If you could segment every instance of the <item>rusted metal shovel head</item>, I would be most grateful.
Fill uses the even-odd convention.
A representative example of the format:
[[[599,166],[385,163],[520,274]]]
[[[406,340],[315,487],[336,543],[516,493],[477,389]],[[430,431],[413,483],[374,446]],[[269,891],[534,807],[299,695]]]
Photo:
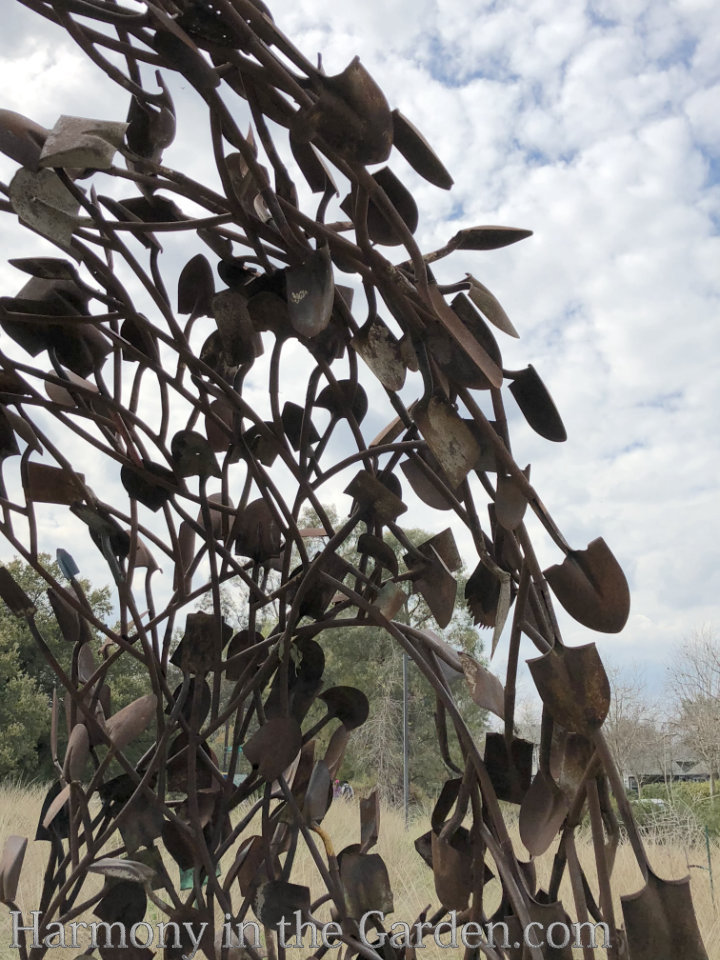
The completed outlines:
[[[327,690],[320,694],[320,698],[325,702],[330,716],[341,720],[347,729],[351,730],[361,725],[366,721],[369,711],[369,703],[365,694],[359,689],[347,686],[336,686]]]
[[[510,385],[510,390],[528,423],[539,435],[551,441],[562,442],[567,439],[567,434],[559,413],[546,387],[533,366],[529,365],[527,369],[521,372]]]
[[[520,804],[530,786],[532,771],[533,743],[519,738],[513,738],[508,749],[505,737],[499,733],[488,733],[486,737],[484,758],[487,769],[498,799]]]
[[[310,891],[307,887],[280,880],[272,880],[261,885],[255,897],[254,906],[255,912],[264,926],[277,927],[283,919],[289,922],[293,919],[296,911],[306,914],[310,911]]]
[[[519,826],[520,836],[531,857],[541,856],[549,847],[560,828],[568,810],[568,805],[565,796],[554,781],[543,770],[539,770],[521,804],[519,816]]]
[[[476,462],[480,454],[480,448],[473,434],[448,401],[439,396],[435,395],[419,402],[414,409],[413,416],[418,427],[448,478],[451,487],[455,488],[463,481]]]
[[[237,537],[235,547],[236,555],[245,556],[260,562],[266,562],[279,553],[281,545],[281,530],[270,507],[264,499],[257,499],[248,504],[241,514],[236,524]]]
[[[393,144],[417,172],[431,183],[443,189],[450,189],[454,183],[452,178],[425,138],[417,129],[398,109],[392,111],[393,125]]]
[[[490,711],[501,719],[504,719],[504,689],[501,680],[488,670],[470,655],[463,651],[459,655],[472,700],[480,707]]]
[[[311,253],[301,265],[288,268],[286,276],[287,309],[292,327],[299,335],[311,338],[325,330],[330,321],[334,299],[334,283],[328,247],[320,247]]]
[[[245,744],[243,748],[245,756],[266,782],[273,783],[290,765],[302,748],[302,736],[300,726],[293,718],[276,717],[267,721]]]
[[[623,629],[628,619],[630,608],[630,597],[628,583],[622,570],[603,538],[596,538],[583,550],[571,552],[560,565],[555,565],[545,570],[544,574],[557,598],[568,613],[584,626],[601,632],[616,633]]]
[[[0,567],[0,596],[13,614],[18,617],[32,616],[36,611],[35,606],[5,567]]]
[[[358,919],[371,910],[378,910],[385,914],[393,911],[393,896],[387,868],[380,855],[345,851],[340,862],[340,876],[344,887],[349,916]]]
[[[621,901],[628,943],[630,960],[707,960],[707,953],[702,941],[691,897],[689,878],[671,881],[662,880],[649,870],[646,885],[637,893],[621,897]]]
[[[529,668],[541,699],[555,721],[568,731],[589,736],[603,724],[610,705],[610,690],[608,678],[594,642],[579,647],[571,648],[557,646],[542,656],[528,661]]]
[[[422,568],[422,573],[414,582],[414,587],[417,592],[421,593],[433,616],[441,629],[447,627],[453,615],[457,590],[457,582],[437,552],[431,545],[425,552],[430,555],[430,559]]]
[[[459,848],[432,831],[431,838],[432,864],[436,893],[443,906],[450,910],[463,910],[467,907],[473,884],[473,864],[471,844],[463,844]]]
[[[360,803],[361,835],[360,852],[365,853],[374,846],[378,839],[380,819],[380,802],[378,792],[376,788],[367,798],[361,798]]]
[[[27,838],[18,836],[9,836],[6,840],[0,860],[0,902],[10,905],[15,901],[23,861],[27,844]]]
[[[116,750],[121,750],[149,727],[155,715],[157,702],[156,694],[148,694],[137,699],[107,719],[106,730]]]
[[[382,320],[376,318],[367,321],[350,343],[383,386],[392,391],[397,391],[403,388],[406,375],[406,366],[403,359],[399,342]]]

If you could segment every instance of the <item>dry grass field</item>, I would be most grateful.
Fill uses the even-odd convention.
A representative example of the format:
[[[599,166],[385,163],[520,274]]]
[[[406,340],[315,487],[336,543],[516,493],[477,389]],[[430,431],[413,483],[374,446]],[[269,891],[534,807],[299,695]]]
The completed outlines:
[[[394,893],[395,911],[391,918],[412,923],[428,904],[436,904],[432,874],[420,859],[413,846],[414,837],[427,829],[427,817],[414,823],[405,831],[401,811],[387,807],[383,811],[378,849],[387,864]],[[713,905],[708,871],[699,867],[708,865],[705,846],[691,846],[680,834],[673,842],[648,843],[650,859],[657,873],[664,878],[679,878],[690,873],[694,903],[710,960],[720,960],[720,928],[717,909]],[[9,833],[33,838],[44,791],[41,787],[22,788],[0,785],[0,847]],[[18,897],[19,907],[24,913],[36,908],[39,900],[47,843],[31,842],[28,847]],[[359,840],[359,814],[356,802],[335,801],[324,823],[336,850]],[[641,885],[640,875],[629,847],[623,844],[618,851],[614,875],[618,899],[616,916],[620,916],[619,894],[637,891]],[[319,890],[318,875],[309,854],[298,852],[292,880]],[[18,953],[9,947],[11,930],[7,908],[0,904],[0,960],[16,960]],[[589,837],[581,836],[578,848],[580,859],[594,888],[592,846]],[[546,855],[537,864],[540,883],[547,882],[552,856]],[[78,956],[82,949],[52,949],[47,955],[61,960]],[[100,887],[101,878],[91,875],[86,882],[82,899]],[[434,960],[449,953],[430,947],[423,953],[423,960]],[[720,854],[715,847],[712,852],[714,869],[720,870]],[[152,923],[161,919],[151,904],[147,919]],[[563,900],[572,904],[569,884],[562,889]],[[525,857],[522,846],[517,839],[517,849],[520,856]],[[295,953],[299,958],[310,954],[310,949]],[[170,860],[169,869],[174,876],[177,868]],[[604,950],[597,949],[598,960],[605,957]],[[718,899],[720,907],[720,882],[718,882]],[[92,920],[92,915],[81,919]]]

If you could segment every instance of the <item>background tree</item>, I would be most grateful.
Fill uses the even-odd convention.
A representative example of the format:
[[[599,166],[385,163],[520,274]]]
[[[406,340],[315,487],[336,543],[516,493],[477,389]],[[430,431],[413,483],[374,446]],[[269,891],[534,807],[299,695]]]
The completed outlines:
[[[0,605],[0,778],[13,777],[46,779],[51,776],[52,762],[50,747],[50,706],[56,679],[23,620],[14,617],[4,603]],[[16,557],[3,564],[32,601],[37,609],[36,624],[54,656],[69,674],[71,668],[72,646],[63,639],[46,593],[47,583],[32,567]],[[145,669],[131,656],[122,654],[107,672],[115,711],[147,691],[149,683]],[[106,619],[113,612],[108,586],[95,587],[85,579],[78,579],[97,619]],[[48,554],[41,554],[39,560],[57,580],[63,581],[61,570]],[[96,660],[102,637],[96,632],[91,641]],[[64,740],[64,715],[61,711],[59,728],[60,742]],[[58,689],[58,697],[62,699],[63,691]]]
[[[610,707],[603,728],[613,759],[623,776],[634,778],[640,798],[645,775],[656,769],[663,756],[661,733],[655,721],[656,712],[648,697],[645,682],[640,671],[636,667],[630,677],[616,669],[607,669],[612,692]],[[664,767],[659,769],[664,773]]]
[[[710,776],[710,794],[714,797],[716,780],[720,769],[720,642],[709,628],[701,628],[683,642],[674,660],[670,690],[674,706],[674,720],[678,737],[693,757],[703,761],[707,765]]]

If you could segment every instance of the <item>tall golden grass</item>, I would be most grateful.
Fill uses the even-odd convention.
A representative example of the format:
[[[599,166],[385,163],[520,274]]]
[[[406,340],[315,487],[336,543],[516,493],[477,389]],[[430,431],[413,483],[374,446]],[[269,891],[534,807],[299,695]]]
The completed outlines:
[[[413,846],[414,838],[427,829],[427,817],[414,816],[406,832],[402,812],[392,807],[383,807],[378,849],[387,864],[394,894],[394,912],[389,919],[413,923],[425,907],[438,905],[431,872],[420,859]],[[0,785],[0,848],[9,834],[30,837],[18,894],[18,907],[27,915],[39,902],[48,843],[32,841],[46,787]],[[648,841],[648,852],[654,868],[662,878],[674,879],[690,874],[694,904],[710,960],[720,960],[720,928],[717,909],[713,903],[705,847],[690,845],[686,838],[679,836],[669,842]],[[337,851],[359,840],[360,821],[357,802],[337,800],[323,823]],[[621,920],[620,895],[640,890],[643,881],[628,844],[620,844],[613,875],[616,900],[616,919]],[[314,895],[320,893],[321,885],[315,864],[301,843],[293,870],[292,882],[309,885]],[[11,925],[7,908],[0,905],[0,960],[17,960],[18,952],[10,947]],[[579,857],[596,894],[597,888],[591,839],[581,833],[578,844]],[[536,863],[540,886],[547,884],[553,857],[548,853]],[[80,899],[85,899],[98,889],[101,881],[97,875],[89,875]],[[79,956],[81,948],[53,949],[47,955],[61,959]],[[431,940],[422,960],[434,960],[449,954],[431,946]],[[572,895],[566,878],[560,896],[568,905],[572,905]],[[518,857],[526,859],[527,855],[517,835],[517,830],[512,830]],[[720,857],[715,846],[711,845],[712,869],[720,871]],[[498,882],[491,881],[486,895],[498,897]],[[147,918],[151,923],[162,919],[151,905]],[[171,877],[178,873],[175,864],[167,861]],[[600,960],[604,960],[605,952],[599,948],[595,953]],[[720,877],[718,873],[717,895],[720,908]],[[296,953],[297,957],[308,956],[311,950]],[[257,832],[253,823],[247,833]],[[94,917],[80,917],[90,923]]]

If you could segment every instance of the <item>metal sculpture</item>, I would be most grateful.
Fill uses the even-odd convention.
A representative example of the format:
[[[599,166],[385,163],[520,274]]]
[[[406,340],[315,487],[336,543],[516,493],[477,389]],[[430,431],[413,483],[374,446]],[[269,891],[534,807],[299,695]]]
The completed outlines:
[[[395,149],[430,183],[449,190],[452,178],[421,134],[386,99],[357,57],[335,77],[310,63],[279,30],[261,0],[154,0],[126,7],[114,0],[19,0],[63,29],[131,99],[126,123],[62,117],[51,131],[9,111],[0,112],[0,149],[20,164],[0,207],[59,248],[60,255],[10,260],[28,279],[18,294],[0,300],[0,327],[34,362],[1,352],[2,532],[9,545],[44,576],[60,629],[75,653],[70,676],[57,664],[33,621],[34,607],[5,570],[0,571],[0,594],[14,613],[25,620],[57,675],[66,700],[69,736],[57,783],[48,795],[35,839],[51,843],[42,892],[40,934],[85,910],[129,929],[153,903],[164,920],[207,925],[200,947],[207,957],[238,956],[238,948],[216,939],[223,916],[234,923],[254,914],[265,929],[265,950],[282,958],[277,923],[297,911],[312,925],[319,905],[330,900],[346,955],[413,957],[415,946],[372,943],[359,937],[361,914],[393,909],[387,867],[372,850],[380,821],[376,794],[360,804],[360,841],[337,854],[322,824],[350,732],[369,714],[366,692],[342,687],[322,690],[323,644],[348,623],[380,626],[413,660],[436,694],[438,743],[450,775],[417,852],[433,871],[439,906],[422,919],[426,938],[453,909],[461,926],[479,925],[477,950],[490,957],[572,957],[570,947],[490,945],[487,923],[542,929],[568,918],[557,891],[569,870],[576,918],[605,921],[610,929],[608,956],[645,960],[705,957],[686,881],[661,881],[651,869],[601,731],[611,692],[596,646],[563,644],[550,594],[589,629],[617,633],[629,617],[629,593],[624,575],[602,538],[581,549],[571,548],[512,454],[504,408],[504,382],[532,428],[552,442],[565,440],[563,423],[536,369],[505,370],[492,326],[513,337],[516,331],[495,296],[473,276],[438,284],[429,265],[458,251],[487,251],[522,240],[529,231],[494,225],[460,230],[444,247],[424,255],[413,238],[419,215],[413,196],[386,163]],[[469,530],[478,556],[464,596],[478,625],[493,629],[493,650],[509,622],[509,655],[505,687],[480,664],[395,618],[408,587],[422,593],[441,629],[453,614],[459,556],[449,529],[416,548],[402,534],[403,488]],[[67,584],[54,581],[39,559],[38,508],[44,503],[75,515],[79,534],[91,537],[115,580],[121,628],[116,632],[92,616],[69,552],[57,550]],[[161,163],[176,126],[166,76],[177,71],[206,103],[219,186],[209,187]],[[528,666],[544,705],[539,770],[531,779],[530,744],[515,736],[513,720],[519,645],[523,633],[539,650]],[[609,794],[613,793],[647,885],[623,902],[624,929],[613,912],[612,869],[619,831]],[[481,751],[463,722],[446,680],[446,670],[464,671],[475,701],[505,721]],[[117,713],[111,707],[112,665],[120,657],[136,658],[153,691]],[[179,233],[206,246],[182,267],[175,300],[164,283],[161,238]],[[235,635],[222,619],[220,587],[233,580],[248,591],[248,627]],[[27,841],[11,837],[0,862],[0,895],[12,909]],[[128,496],[104,501],[73,464],[100,457]],[[291,878],[297,844],[307,844],[327,890],[318,901]],[[541,571],[522,517],[531,509],[565,559]],[[575,853],[574,832],[586,808],[592,824],[597,877],[585,877]],[[389,424],[369,443],[361,429],[369,402],[362,378],[387,400]],[[322,496],[339,476],[348,477],[349,517],[335,529],[323,509]],[[283,353],[294,351],[294,374],[305,372],[305,394],[279,404]],[[234,730],[227,778],[206,742],[230,718]],[[517,860],[499,801],[518,805],[520,835],[532,860]],[[123,752],[140,732],[154,724],[156,744],[136,765]],[[538,891],[532,861],[556,843],[550,888]],[[335,284],[340,273],[362,284],[368,315],[359,322],[352,312],[353,287]],[[502,884],[502,902],[490,917],[482,895],[490,869]],[[400,573],[382,538],[387,530],[407,545],[406,572]],[[179,646],[172,641],[181,613],[208,592],[213,612],[188,612]],[[160,858],[163,849],[192,880],[184,897]],[[264,413],[248,396],[261,368],[268,380]],[[315,757],[315,732],[328,722],[336,725],[325,755]],[[232,781],[241,747],[254,772],[238,787]],[[257,628],[263,609],[277,602],[277,624],[264,636]],[[96,192],[96,172],[117,182],[121,200]],[[300,529],[299,514],[308,505],[320,516],[321,531]],[[83,883],[92,872],[105,876],[103,888],[84,902]],[[347,182],[341,220],[331,220],[337,181]],[[311,730],[305,717],[318,696],[328,710]],[[90,627],[107,637],[100,659],[90,647]],[[20,936],[22,960],[46,953]],[[241,101],[251,114],[247,136],[236,121]],[[222,675],[234,685],[228,705],[220,705]],[[168,685],[170,661],[183,672],[177,690]],[[356,563],[338,556],[338,547],[354,542]],[[145,958],[153,951],[130,946],[118,956]],[[164,948],[166,958],[188,951],[185,942]],[[311,554],[306,544],[321,533],[325,546]],[[312,194],[319,198],[314,216],[301,208]],[[57,750],[58,704],[53,705],[53,741]],[[111,760],[123,773],[107,779]]]

